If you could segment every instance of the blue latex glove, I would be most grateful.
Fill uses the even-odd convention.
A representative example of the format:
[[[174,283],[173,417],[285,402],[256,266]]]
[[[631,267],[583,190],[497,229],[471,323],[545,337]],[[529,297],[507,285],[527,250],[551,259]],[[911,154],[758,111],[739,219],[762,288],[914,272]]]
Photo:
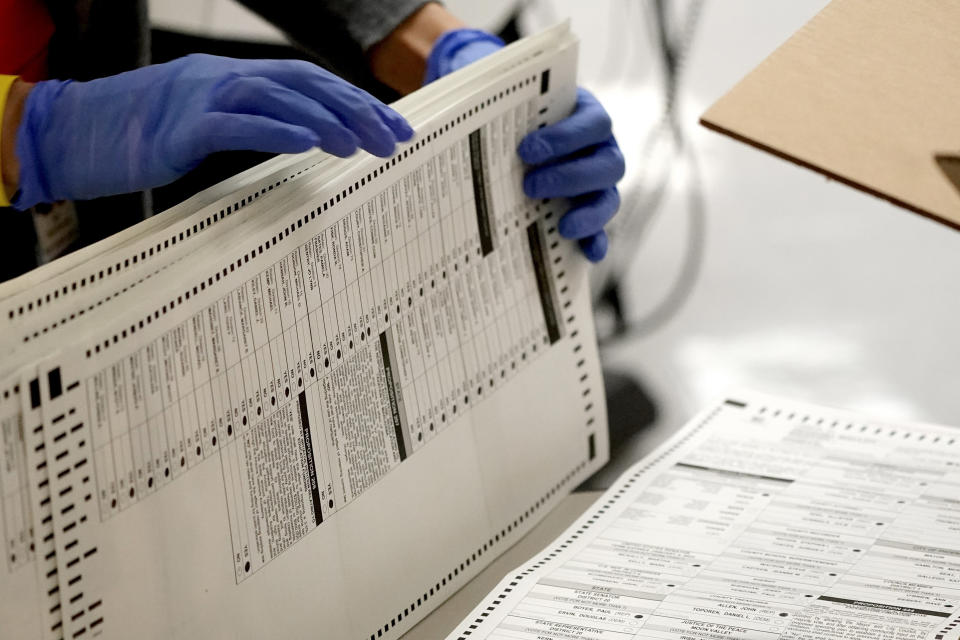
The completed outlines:
[[[12,203],[21,210],[38,203],[69,199],[87,199],[164,185],[186,173],[210,153],[225,150],[251,150],[280,153],[303,152],[315,146],[340,157],[349,156],[360,148],[382,157],[392,154],[396,142],[409,139],[414,132],[400,115],[370,95],[311,63],[295,60],[242,60],[204,55],[195,55],[90,82],[47,81],[36,84],[27,98],[16,144],[20,167],[20,188]]]
[[[600,261],[607,253],[608,239],[604,228],[620,207],[620,198],[615,184],[622,178],[625,168],[623,156],[612,134],[610,117],[593,95],[581,88],[578,92],[575,110],[568,118],[528,134],[519,144],[518,153],[523,161],[532,166],[524,177],[524,192],[532,198],[570,197],[572,207],[558,222],[558,231],[565,237],[578,240],[585,255],[592,261]],[[478,30],[464,29],[445,33],[435,43],[427,61],[425,83],[458,69],[501,48],[504,42],[489,34]]]

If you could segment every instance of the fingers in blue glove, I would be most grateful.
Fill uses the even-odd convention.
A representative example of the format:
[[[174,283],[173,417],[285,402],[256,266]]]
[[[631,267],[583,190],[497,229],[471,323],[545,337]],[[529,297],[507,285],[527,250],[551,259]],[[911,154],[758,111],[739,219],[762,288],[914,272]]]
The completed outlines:
[[[532,198],[570,197],[611,188],[623,177],[625,170],[624,157],[612,136],[607,141],[531,170],[525,175],[523,184],[525,193]]]
[[[571,201],[572,207],[558,222],[557,228],[561,236],[571,239],[583,239],[594,235],[603,230],[606,224],[613,218],[620,206],[620,198],[618,190],[615,187],[577,197]]]
[[[538,165],[557,160],[590,146],[600,144],[612,138],[612,125],[610,117],[598,100],[587,90],[580,88],[577,93],[577,98],[574,111],[569,117],[540,129],[536,130],[525,136],[518,147],[518,152],[522,160],[527,164]]]
[[[360,90],[339,93],[335,92],[329,93],[324,97],[324,105],[342,124],[356,135],[360,142],[359,146],[374,155],[381,157],[390,156],[394,151],[396,143],[401,140],[381,116],[379,109],[374,107],[372,96],[368,101],[362,96]]]
[[[377,100],[372,103],[374,107],[396,136],[398,140],[404,142],[409,140],[413,137],[415,132],[403,116],[390,107]]]
[[[525,175],[523,184],[525,193],[532,198],[570,197],[572,207],[558,223],[558,230],[563,237],[577,239],[583,252],[590,261],[597,262],[605,256],[608,248],[608,239],[604,227],[616,213],[620,205],[620,198],[615,186],[625,173],[624,158],[613,136],[611,119],[604,108],[591,93],[581,88],[578,92],[574,112],[565,119],[530,133],[519,144],[518,153],[523,162],[535,166]]]
[[[215,90],[211,98],[211,111],[226,114],[244,114],[260,116],[284,124],[306,128],[314,132],[316,145],[335,156],[346,157],[354,153],[361,144],[359,137],[342,123],[339,118],[323,105],[304,95],[264,77],[233,76],[220,84]],[[206,122],[198,124],[196,134],[199,138],[223,139],[223,132],[209,129]],[[394,146],[392,135],[386,132],[376,151],[391,153]],[[258,149],[272,144],[266,129],[261,137],[253,136],[250,140]]]
[[[196,152],[195,157],[203,157],[217,151],[227,151],[257,149],[271,153],[301,153],[319,145],[320,141],[315,133],[309,128],[291,124],[260,115],[215,112],[199,115],[194,123],[196,132],[186,144],[193,144]]]
[[[605,231],[601,231],[591,236],[578,241],[584,255],[592,262],[600,262],[605,256],[608,249],[608,237]]]
[[[354,86],[333,74],[308,62],[292,60],[266,60],[256,62],[253,71],[317,101],[338,117],[342,124],[358,136],[361,147],[373,154],[383,157],[392,154],[396,142],[410,139],[414,131],[398,113],[365,91]]]

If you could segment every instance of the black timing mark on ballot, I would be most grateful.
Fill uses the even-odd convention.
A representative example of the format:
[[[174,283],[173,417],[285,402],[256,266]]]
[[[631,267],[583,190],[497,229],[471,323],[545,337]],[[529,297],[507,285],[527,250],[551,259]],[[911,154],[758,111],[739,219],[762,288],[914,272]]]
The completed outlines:
[[[307,406],[305,392],[301,391],[298,396],[301,421],[301,425],[304,441],[306,456],[306,462],[309,475],[311,494],[315,523],[317,526],[323,521],[321,509],[321,504],[312,444]]]
[[[533,222],[527,228],[527,234],[541,305],[544,315],[550,344],[557,342],[561,337],[559,324],[551,293],[549,275],[547,269],[546,261],[537,223]]]
[[[386,332],[380,332],[379,337],[384,373],[397,445],[401,462],[407,457],[407,453],[403,435],[404,430],[402,425],[398,401],[398,397],[399,390],[396,389],[393,378],[393,367],[388,340]]]
[[[62,381],[59,367],[56,368],[48,372],[48,381],[49,395],[51,399],[57,399],[62,393]]]
[[[31,401],[31,408],[34,409],[38,408],[40,405],[40,394],[39,379],[35,378],[29,382],[29,389]]]
[[[478,129],[469,134],[469,143],[474,200],[478,225],[482,255],[486,256],[493,251],[493,240],[490,221],[490,217],[487,178],[484,166],[484,158],[481,129]]]

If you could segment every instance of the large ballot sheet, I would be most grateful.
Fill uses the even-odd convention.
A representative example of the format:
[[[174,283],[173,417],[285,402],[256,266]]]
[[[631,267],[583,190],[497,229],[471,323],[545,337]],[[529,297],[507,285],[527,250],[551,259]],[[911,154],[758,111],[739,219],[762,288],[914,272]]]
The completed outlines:
[[[856,414],[745,392],[729,398],[696,417],[670,441],[626,472],[571,528],[528,563],[509,574],[450,637],[454,638],[612,640],[644,639],[733,640],[958,640],[960,627],[960,431],[944,427],[884,423]]]
[[[566,203],[526,199],[516,145],[527,132],[570,114],[575,97],[576,41],[562,25],[431,85],[396,105],[418,133],[389,160],[363,155],[340,161],[315,153],[274,160],[118,236],[0,287],[2,378],[0,382],[0,529],[6,555],[0,563],[0,636],[5,638],[254,637],[396,638],[531,527],[553,504],[607,460],[605,410],[583,258],[555,229]]]

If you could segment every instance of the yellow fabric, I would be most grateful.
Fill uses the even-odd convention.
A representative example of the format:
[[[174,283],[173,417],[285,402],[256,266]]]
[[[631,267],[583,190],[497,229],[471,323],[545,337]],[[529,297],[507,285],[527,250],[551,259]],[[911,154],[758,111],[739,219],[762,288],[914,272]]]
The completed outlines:
[[[4,75],[0,75],[0,135],[2,135],[2,120],[10,88],[18,76]],[[10,201],[4,189],[2,179],[0,179],[0,207],[6,207],[10,206]],[[0,152],[2,152],[2,137],[0,137]],[[2,166],[2,157],[0,157],[0,166]]]

